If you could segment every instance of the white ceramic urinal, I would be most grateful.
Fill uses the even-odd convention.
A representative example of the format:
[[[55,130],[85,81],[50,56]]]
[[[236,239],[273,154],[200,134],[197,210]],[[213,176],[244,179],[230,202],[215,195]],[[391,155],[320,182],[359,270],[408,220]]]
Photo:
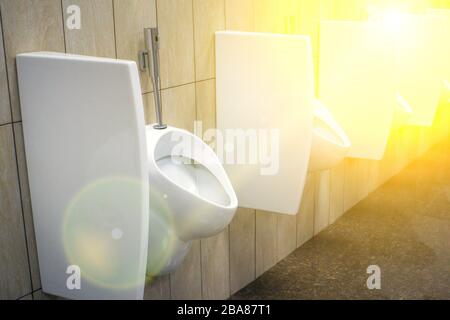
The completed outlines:
[[[148,155],[149,161],[151,187],[150,185],[151,200],[148,272],[153,275],[167,273],[174,269],[184,257],[188,251],[192,240],[209,237],[221,232],[231,221],[237,208],[237,199],[232,186],[218,158],[212,149],[200,139],[187,131],[169,127],[163,130],[158,130],[151,126],[147,126]]]
[[[240,206],[285,214],[297,214],[306,178],[312,140],[313,108],[309,101],[314,95],[314,82],[311,46],[309,37],[227,31],[216,33],[217,128],[224,138],[225,168],[235,188]]]
[[[321,25],[319,73],[319,100],[326,105],[350,139],[351,145],[348,157],[378,160],[382,159],[386,148],[394,117],[394,111],[396,107],[395,57],[394,48],[381,24],[372,22],[346,21],[322,21]]]
[[[318,100],[314,99],[312,103],[313,103],[315,107],[314,112],[315,118],[314,122],[312,148],[308,170],[311,172],[329,169],[339,164],[347,154],[351,146],[351,142],[346,134],[336,121],[330,111]]]

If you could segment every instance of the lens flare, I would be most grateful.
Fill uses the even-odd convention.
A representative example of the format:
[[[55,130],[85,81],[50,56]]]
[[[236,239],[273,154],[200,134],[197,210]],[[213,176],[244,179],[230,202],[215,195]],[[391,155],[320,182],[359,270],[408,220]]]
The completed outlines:
[[[150,187],[150,216],[149,239],[147,269],[148,280],[151,280],[154,276],[163,274],[170,270],[173,265],[179,262],[180,256],[184,258],[190,247],[190,243],[184,242],[178,239],[176,232],[176,226],[174,222],[174,215],[168,204],[173,200],[167,195],[162,193]]]
[[[141,243],[140,235],[134,231],[137,226],[132,223],[133,219],[127,219],[130,215],[141,212],[141,205],[142,187],[139,181],[130,178],[115,177],[91,183],[78,193],[69,204],[66,210],[62,233],[64,247],[68,262],[72,265],[77,265],[81,269],[82,280],[102,287],[118,289],[128,289],[138,285],[141,273],[136,262],[140,254],[139,246],[129,249],[128,242]]]

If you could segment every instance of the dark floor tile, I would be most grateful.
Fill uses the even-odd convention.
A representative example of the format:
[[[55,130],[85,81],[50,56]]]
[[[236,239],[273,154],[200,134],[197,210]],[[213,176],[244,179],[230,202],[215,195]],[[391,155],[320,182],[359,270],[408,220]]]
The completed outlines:
[[[355,206],[334,224],[269,270],[254,282],[231,297],[231,299],[450,299],[450,139],[432,149],[421,158],[414,162],[368,197]],[[366,271],[369,265],[378,265],[381,269],[381,290],[369,290],[366,285],[368,275]]]

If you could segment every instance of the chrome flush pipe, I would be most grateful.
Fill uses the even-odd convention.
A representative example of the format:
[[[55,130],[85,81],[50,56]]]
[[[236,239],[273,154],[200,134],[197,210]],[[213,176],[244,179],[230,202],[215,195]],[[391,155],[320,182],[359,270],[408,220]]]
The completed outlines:
[[[160,81],[159,47],[159,34],[157,28],[144,28],[144,36],[145,40],[146,50],[140,53],[140,62],[141,70],[148,69],[150,76],[152,80],[154,91],[154,96],[156,116],[157,122],[154,126],[155,129],[166,129],[167,125],[163,123],[162,118],[161,86]]]

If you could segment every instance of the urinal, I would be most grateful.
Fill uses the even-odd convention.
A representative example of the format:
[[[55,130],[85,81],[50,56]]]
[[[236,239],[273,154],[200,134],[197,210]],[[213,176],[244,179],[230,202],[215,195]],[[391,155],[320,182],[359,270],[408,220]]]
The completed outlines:
[[[148,154],[151,184],[150,188],[151,198],[148,273],[153,274],[164,274],[174,269],[187,253],[192,240],[209,237],[221,232],[231,221],[237,208],[237,199],[232,186],[218,158],[212,149],[196,136],[186,131],[171,127],[162,130],[156,129],[154,125],[147,127]]]
[[[162,116],[159,64],[159,43],[160,39],[157,28],[145,28],[144,35],[147,50],[140,52],[141,69],[149,71],[155,92],[154,97],[157,123],[146,127],[146,134],[148,146],[149,178],[151,182],[150,191],[150,228],[147,270],[148,275],[153,276],[167,273],[175,269],[181,262],[189,251],[192,240],[210,237],[220,232],[231,222],[238,205],[237,197],[231,184],[219,159],[211,148],[200,139],[188,131],[170,127],[163,123]]]
[[[312,103],[315,107],[314,112],[315,118],[314,122],[312,146],[308,170],[311,172],[329,169],[339,164],[347,154],[351,146],[351,142],[346,134],[336,121],[330,111],[318,100],[314,99]]]
[[[237,208],[237,199],[232,186],[218,158],[213,150],[190,132],[162,125],[159,83],[154,82],[158,124],[145,126],[139,74],[135,62],[58,53],[42,52],[17,55],[18,75],[26,155],[42,288],[43,292],[71,299],[142,299],[147,278],[172,271],[180,264],[190,249],[192,240],[211,236],[223,230],[232,219]],[[150,40],[159,38],[153,32]]]

